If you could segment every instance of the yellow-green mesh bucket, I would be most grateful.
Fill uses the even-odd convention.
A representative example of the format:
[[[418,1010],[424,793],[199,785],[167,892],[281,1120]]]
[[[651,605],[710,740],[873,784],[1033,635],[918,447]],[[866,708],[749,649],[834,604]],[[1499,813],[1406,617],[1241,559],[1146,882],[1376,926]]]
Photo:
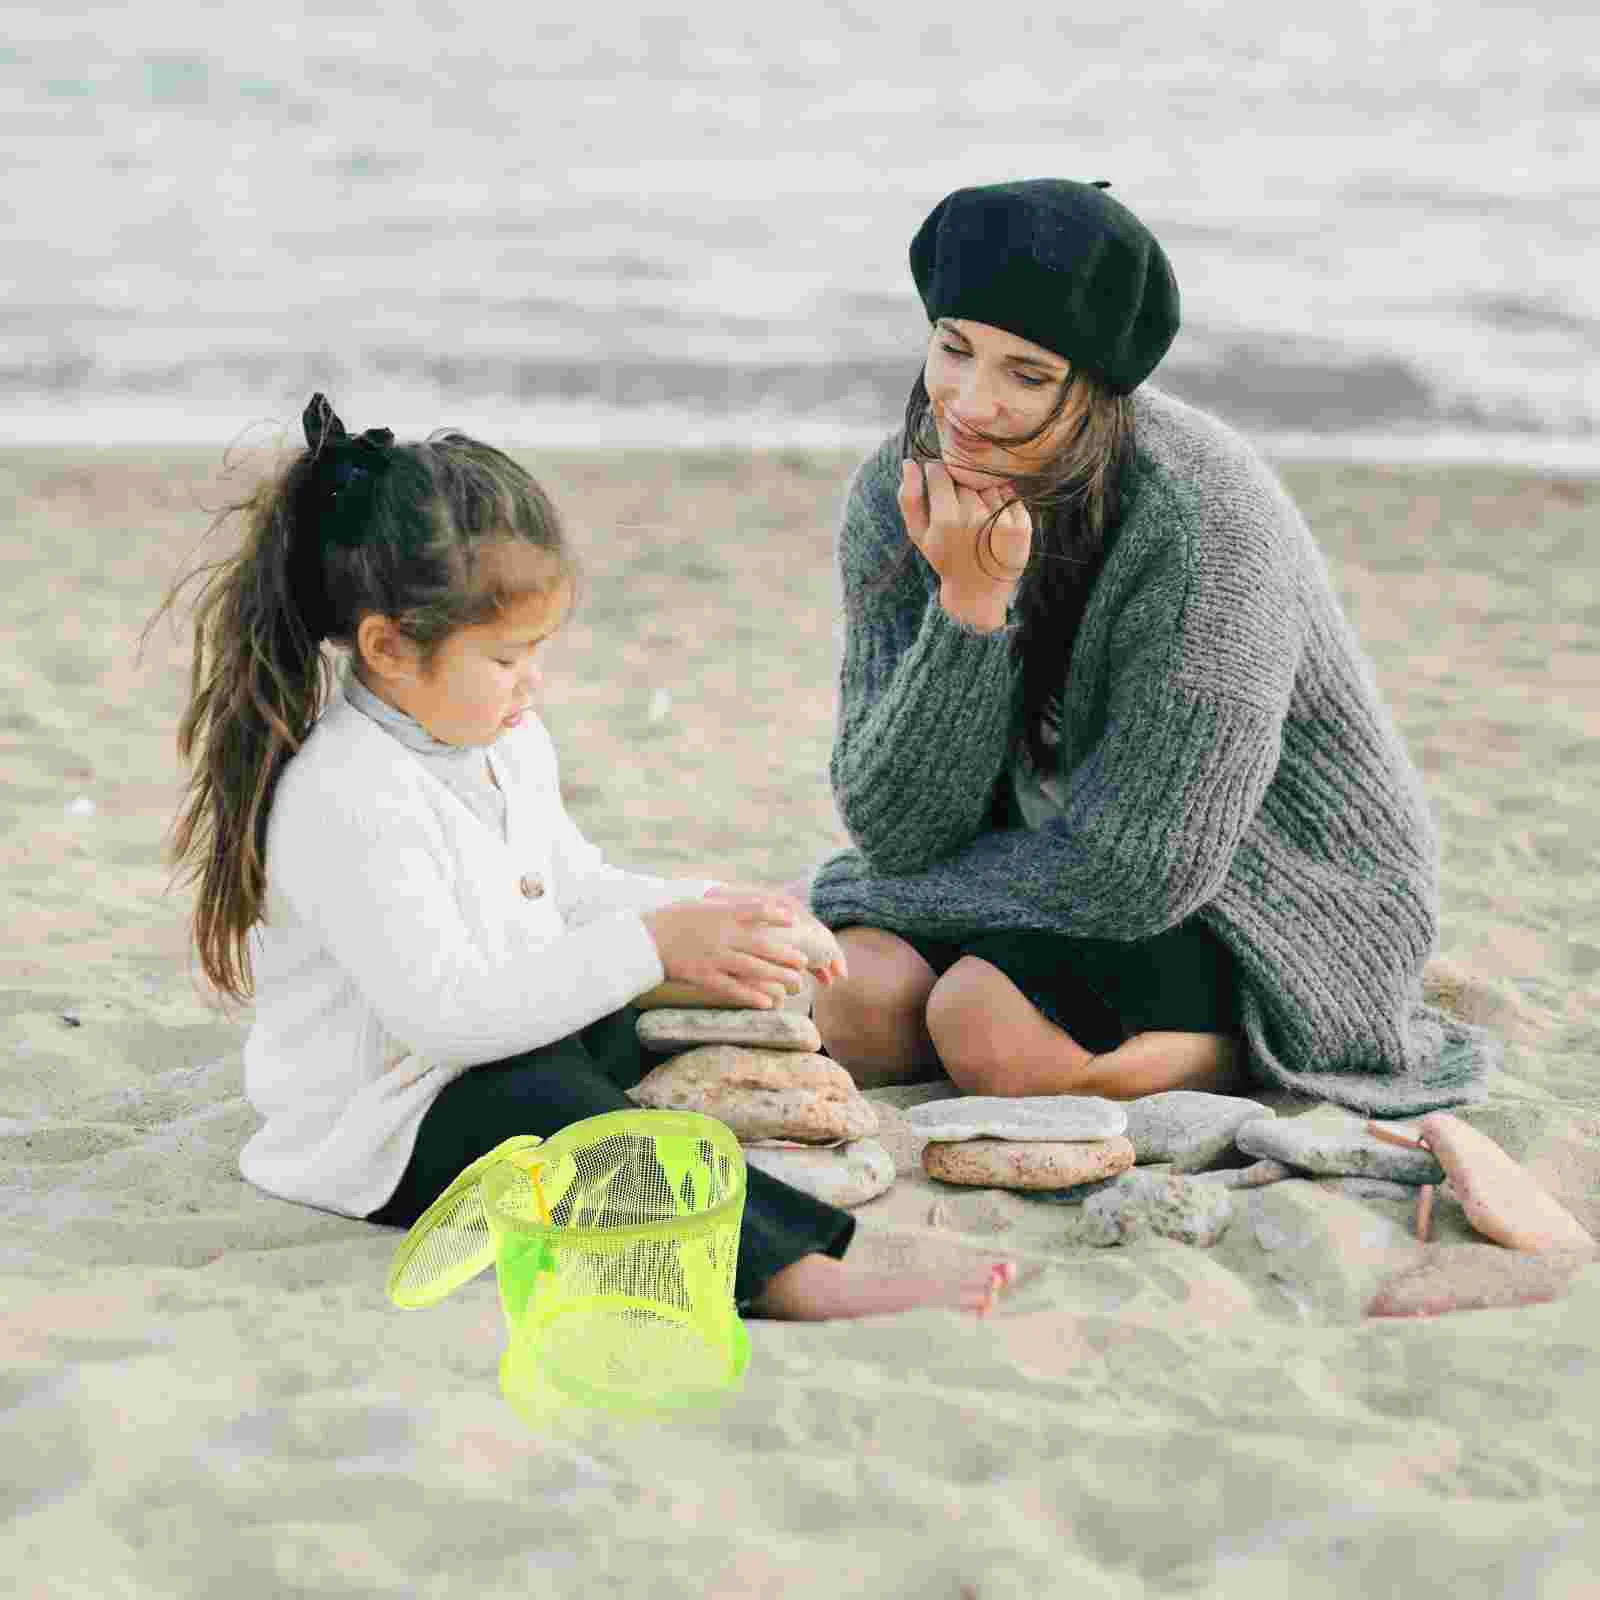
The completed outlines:
[[[390,1296],[403,1306],[433,1303],[494,1259],[509,1336],[500,1376],[506,1397],[532,1421],[561,1399],[631,1413],[671,1410],[720,1398],[739,1383],[748,1360],[748,1337],[737,1315],[733,1287],[746,1186],[744,1159],[736,1138],[723,1123],[692,1112],[622,1111],[573,1123],[542,1144],[528,1136],[501,1145],[459,1177],[403,1241],[390,1274]]]

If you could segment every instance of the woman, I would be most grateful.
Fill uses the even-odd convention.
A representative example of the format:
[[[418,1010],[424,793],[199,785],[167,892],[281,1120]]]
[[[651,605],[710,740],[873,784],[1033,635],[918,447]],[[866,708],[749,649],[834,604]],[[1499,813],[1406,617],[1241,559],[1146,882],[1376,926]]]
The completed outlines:
[[[1178,289],[1159,243],[1102,185],[1040,180],[957,190],[935,208],[911,242],[911,268],[932,328],[903,428],[858,470],[837,546],[847,621],[831,776],[837,807],[856,847],[825,860],[809,888],[816,914],[840,933],[850,977],[818,993],[814,1013],[828,1051],[864,1083],[917,1077],[939,1064],[965,1093],[1137,1095],[1277,1084],[1382,1116],[1478,1100],[1499,1041],[1422,1003],[1421,972],[1437,941],[1439,841],[1425,794],[1304,521],[1271,470],[1221,422],[1144,385],[1178,329]]]

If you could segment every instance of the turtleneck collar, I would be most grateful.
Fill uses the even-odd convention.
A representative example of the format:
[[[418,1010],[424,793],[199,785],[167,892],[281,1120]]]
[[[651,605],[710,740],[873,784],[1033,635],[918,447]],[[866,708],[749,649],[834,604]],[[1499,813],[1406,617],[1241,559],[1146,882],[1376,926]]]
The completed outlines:
[[[341,685],[345,697],[351,704],[388,732],[406,747],[420,754],[436,758],[457,758],[463,763],[483,754],[481,747],[452,745],[436,739],[411,715],[385,701],[362,684],[347,661],[342,672]]]

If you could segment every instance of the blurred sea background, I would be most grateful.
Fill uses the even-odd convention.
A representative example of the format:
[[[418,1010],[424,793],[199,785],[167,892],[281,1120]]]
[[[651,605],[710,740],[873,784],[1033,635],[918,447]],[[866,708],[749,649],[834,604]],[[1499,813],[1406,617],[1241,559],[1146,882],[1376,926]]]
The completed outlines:
[[[163,0],[145,8],[101,3],[0,12],[0,438],[11,443],[223,443],[251,427],[292,428],[310,391],[324,388],[354,426],[466,426],[504,444],[822,445],[877,438],[898,420],[927,335],[905,257],[914,228],[949,189],[1016,177],[1104,178],[1164,241],[1182,288],[1185,323],[1157,381],[1234,422],[1280,455],[1501,460],[1600,470],[1600,19],[1591,0],[1134,5],[1111,0],[1080,9],[929,4],[700,5],[659,12],[602,0],[571,7],[287,1],[266,8]]]

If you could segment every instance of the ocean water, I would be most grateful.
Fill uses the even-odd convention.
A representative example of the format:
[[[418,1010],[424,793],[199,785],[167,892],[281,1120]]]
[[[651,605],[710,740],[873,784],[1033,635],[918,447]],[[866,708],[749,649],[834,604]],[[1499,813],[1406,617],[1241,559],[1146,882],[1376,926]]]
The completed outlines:
[[[1165,244],[1182,288],[1185,324],[1157,380],[1289,453],[1448,455],[1600,463],[1600,23],[1592,0],[1137,5],[1109,0],[1091,8],[725,4],[658,11],[601,0],[565,9],[284,0],[270,8],[160,1],[145,9],[101,3],[3,12],[0,62],[0,437],[12,440],[225,440],[248,428],[294,428],[308,393],[322,387],[354,426],[468,426],[504,442],[814,443],[872,438],[897,421],[927,333],[906,263],[908,240],[932,205],[955,186],[1018,177],[1106,178]]]

